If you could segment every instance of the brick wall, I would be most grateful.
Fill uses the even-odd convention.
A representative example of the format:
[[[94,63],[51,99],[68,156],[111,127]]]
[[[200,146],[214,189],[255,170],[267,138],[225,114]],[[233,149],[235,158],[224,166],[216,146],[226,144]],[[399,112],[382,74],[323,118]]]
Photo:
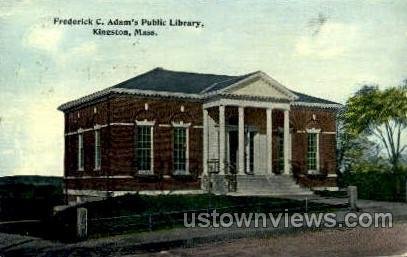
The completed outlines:
[[[155,155],[154,162],[154,166],[157,173],[159,172],[164,175],[171,175],[173,166],[172,159],[172,143],[173,137],[172,122],[179,122],[190,123],[189,132],[189,148],[190,170],[193,176],[198,176],[198,171],[202,171],[202,128],[197,126],[202,126],[202,104],[188,101],[160,100],[145,99],[126,96],[121,96],[112,100],[111,106],[113,123],[134,123],[135,120],[144,120],[155,121],[154,132],[154,151]],[[134,144],[135,131],[134,127],[126,126],[112,126],[112,158],[111,169],[117,174],[133,175],[135,171],[134,159],[135,159],[133,148]],[[144,110],[147,103],[149,110]],[[183,105],[184,111],[180,110]]]
[[[336,174],[336,135],[332,132],[336,131],[335,111],[323,110],[316,108],[293,107],[290,116],[290,127],[292,127],[292,158],[293,172],[301,184],[311,187],[318,186],[336,186],[336,179],[331,177],[329,178],[324,175],[330,174],[332,175]],[[306,175],[307,171],[307,133],[303,133],[308,129],[312,129],[313,128],[321,130],[319,136],[320,170],[323,176],[314,176]]]
[[[76,134],[65,136],[65,147],[64,170],[65,176],[99,176],[109,171],[108,160],[109,160],[108,155],[110,133],[107,128],[102,128],[100,131],[101,135],[102,163],[102,167],[101,171],[95,171],[94,168],[94,131],[84,131],[83,134],[84,140],[85,162],[84,171],[78,172],[78,155],[77,151],[78,143],[78,135]],[[84,129],[84,130],[93,128],[97,124],[101,125],[109,123],[109,101],[107,98],[105,101],[101,102],[75,110],[65,114],[65,134],[69,133],[76,132],[80,129]]]
[[[320,162],[320,167],[322,172],[335,174],[336,162],[335,154],[336,144],[336,135],[332,132],[336,132],[335,113],[331,111],[324,111],[316,109],[306,108],[292,108],[290,123],[293,131],[292,152],[293,161],[295,162],[295,172],[304,173],[306,172],[307,135],[306,130],[314,128],[322,130],[319,136]]]
[[[77,152],[78,142],[78,134],[65,136],[65,176],[131,176],[135,178],[117,179],[68,179],[66,183],[67,188],[76,189],[125,190],[137,190],[160,189],[166,190],[187,189],[200,189],[199,177],[202,168],[202,104],[190,101],[158,100],[119,95],[110,99],[79,109],[70,112],[65,115],[65,133],[74,132],[81,128],[86,130],[83,134],[84,140],[85,162],[84,171],[78,171],[78,156]],[[138,175],[135,161],[134,140],[136,131],[134,124],[136,120],[146,120],[155,121],[154,132],[154,174],[162,176],[167,175],[171,177],[158,181],[151,178],[144,178]],[[173,169],[172,144],[173,137],[172,122],[179,122],[190,123],[189,132],[189,170],[191,174],[189,178],[171,178]],[[94,170],[94,130],[86,131],[87,128],[92,128],[97,124],[101,125],[112,124],[111,126],[101,128],[101,144],[102,158],[100,171]],[[96,114],[94,108],[98,108]]]

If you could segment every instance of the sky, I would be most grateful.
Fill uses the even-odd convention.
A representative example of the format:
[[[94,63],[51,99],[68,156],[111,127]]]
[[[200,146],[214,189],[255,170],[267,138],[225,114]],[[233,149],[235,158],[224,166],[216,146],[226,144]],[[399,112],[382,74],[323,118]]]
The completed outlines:
[[[47,175],[63,175],[63,114],[56,109],[60,104],[113,85],[156,67],[174,70],[235,75],[261,70],[291,89],[342,103],[364,84],[379,84],[381,88],[399,85],[407,76],[407,1],[384,1],[379,0],[361,1],[249,1],[122,1],[114,3],[110,1],[63,1],[1,0],[0,6],[0,176],[28,174]],[[204,28],[188,28],[166,27],[157,29],[157,37],[110,37],[94,36],[90,26],[61,26],[52,24],[55,17],[65,19],[72,18],[131,19],[152,18],[191,20],[198,20],[204,23]]]

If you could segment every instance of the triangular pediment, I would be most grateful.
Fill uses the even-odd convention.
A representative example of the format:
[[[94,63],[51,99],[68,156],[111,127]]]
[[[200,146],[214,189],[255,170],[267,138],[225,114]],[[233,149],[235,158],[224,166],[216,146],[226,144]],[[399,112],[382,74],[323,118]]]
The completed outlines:
[[[252,75],[246,79],[239,82],[225,89],[223,92],[224,93],[240,96],[257,97],[263,97],[280,99],[285,100],[292,100],[298,97],[285,87],[265,74],[261,72]]]

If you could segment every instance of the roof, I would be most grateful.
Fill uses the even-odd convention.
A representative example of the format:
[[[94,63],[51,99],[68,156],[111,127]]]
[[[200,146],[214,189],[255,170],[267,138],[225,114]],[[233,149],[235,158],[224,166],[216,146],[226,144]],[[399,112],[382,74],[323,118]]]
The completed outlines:
[[[163,96],[187,98],[203,98],[208,95],[217,93],[247,78],[256,74],[265,74],[259,71],[237,76],[197,73],[176,71],[166,70],[162,68],[156,68],[147,72],[103,90],[67,103],[61,105],[58,109],[64,111],[90,101],[101,97],[111,93],[121,93],[151,96]],[[341,104],[324,99],[315,97],[287,89],[286,90],[289,94],[293,94],[296,98],[292,104],[297,105],[316,106],[323,105],[328,108],[338,108]]]
[[[324,99],[316,97],[301,93],[291,90],[290,91],[299,97],[295,102],[313,103],[329,104],[333,104],[340,105],[339,103]]]
[[[164,68],[155,68],[155,69],[113,86],[113,88],[135,89],[140,90],[162,91],[169,92],[173,92],[191,94],[200,94],[203,90],[207,92],[226,87],[248,76],[250,74],[239,76],[220,75],[197,73],[173,71],[162,69]]]

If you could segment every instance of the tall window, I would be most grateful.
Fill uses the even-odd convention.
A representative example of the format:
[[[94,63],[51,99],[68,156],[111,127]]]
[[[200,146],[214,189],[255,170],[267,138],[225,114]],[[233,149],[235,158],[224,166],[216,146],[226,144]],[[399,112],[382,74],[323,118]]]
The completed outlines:
[[[173,142],[173,157],[174,171],[177,173],[187,173],[187,142],[187,128],[183,127],[174,127]]]
[[[84,170],[84,154],[83,139],[83,135],[84,134],[80,133],[78,135],[78,170]]]
[[[151,126],[147,126],[141,125],[143,126],[137,126],[137,133],[136,152],[138,168],[139,172],[152,173],[152,147],[153,137],[152,133],[153,127]]]
[[[308,141],[307,162],[308,170],[316,171],[318,169],[317,165],[317,161],[318,155],[317,157],[318,151],[318,134],[316,133],[308,133]]]
[[[100,130],[98,129],[96,130],[95,131],[95,170],[97,170],[101,168],[101,151],[100,134]]]

